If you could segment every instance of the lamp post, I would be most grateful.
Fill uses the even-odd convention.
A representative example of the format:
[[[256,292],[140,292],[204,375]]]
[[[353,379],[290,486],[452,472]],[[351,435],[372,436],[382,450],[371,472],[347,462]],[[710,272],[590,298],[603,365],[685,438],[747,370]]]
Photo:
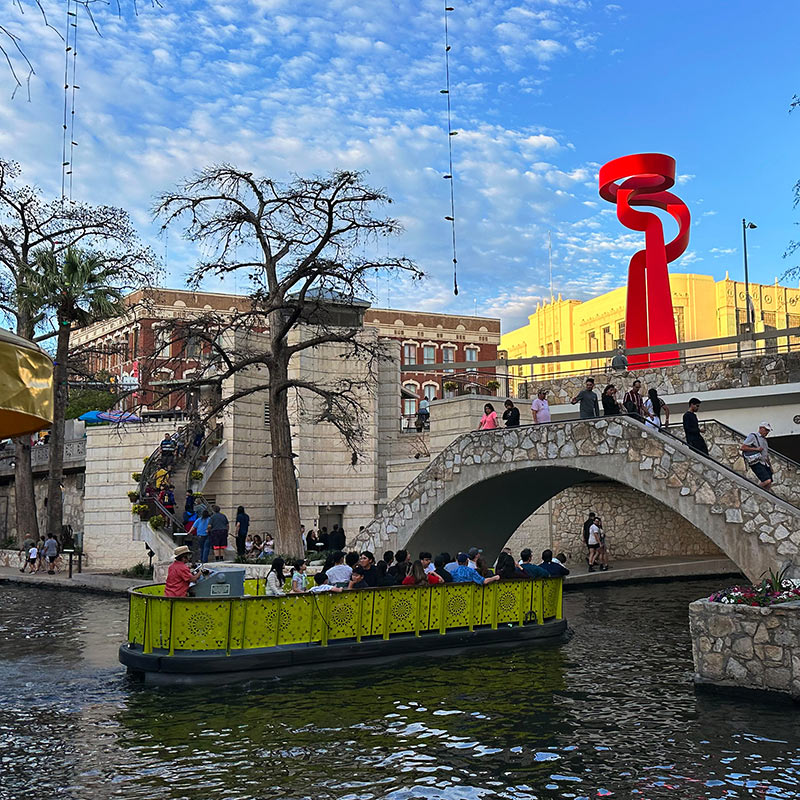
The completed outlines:
[[[746,315],[747,333],[752,336],[754,319],[751,318],[751,304],[749,292],[749,278],[748,269],[747,246],[747,229],[756,229],[757,227],[754,223],[748,222],[743,217],[742,222],[743,238],[744,275],[745,285],[745,295]]]

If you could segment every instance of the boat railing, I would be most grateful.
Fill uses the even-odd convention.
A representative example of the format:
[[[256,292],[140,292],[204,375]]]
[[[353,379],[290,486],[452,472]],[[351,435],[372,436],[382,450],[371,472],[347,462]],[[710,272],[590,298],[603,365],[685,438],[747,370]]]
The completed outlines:
[[[128,646],[169,656],[183,652],[227,653],[290,645],[326,646],[336,640],[384,640],[403,635],[442,635],[455,630],[495,629],[501,626],[543,625],[548,620],[562,619],[562,578],[506,579],[482,586],[474,583],[455,583],[271,596],[264,595],[264,579],[246,579],[244,597],[174,598],[163,596],[164,584],[139,587],[130,592]]]

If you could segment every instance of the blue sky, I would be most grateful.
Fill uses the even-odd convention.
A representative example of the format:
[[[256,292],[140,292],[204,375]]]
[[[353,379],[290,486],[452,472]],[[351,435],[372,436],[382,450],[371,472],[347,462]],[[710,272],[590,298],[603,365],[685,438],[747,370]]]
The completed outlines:
[[[505,330],[523,323],[540,298],[548,297],[547,230],[553,231],[554,291],[583,299],[624,283],[628,259],[642,238],[618,225],[612,207],[597,197],[597,168],[606,160],[632,152],[661,151],[675,156],[681,177],[677,189],[694,216],[689,250],[671,269],[737,277],[742,271],[741,218],[746,216],[759,224],[750,239],[751,280],[770,282],[792,265],[781,257],[800,217],[792,208],[792,186],[800,176],[797,152],[800,112],[788,115],[788,104],[800,87],[796,41],[800,12],[794,3],[687,0],[664,3],[581,0],[453,0],[450,18],[459,254],[460,296],[452,296],[446,169],[442,3],[423,0],[334,0],[307,5],[287,0],[238,0],[229,4],[184,0],[164,0],[162,8],[122,1],[122,16],[98,5],[95,10],[102,37],[92,34],[84,18],[79,23],[76,198],[127,207],[143,235],[163,255],[166,247],[148,213],[155,194],[206,163],[227,161],[278,179],[340,168],[369,170],[369,181],[388,190],[406,232],[390,244],[391,252],[412,257],[429,275],[423,286],[381,282],[376,288],[375,304],[502,316]],[[21,161],[27,177],[51,193],[60,191],[63,45],[30,7],[25,15],[7,11],[9,23],[36,61],[30,104],[23,92],[11,101],[11,78],[0,70],[0,154]],[[173,231],[166,246],[167,285],[180,286],[197,253]],[[60,24],[62,1],[44,0],[54,22]],[[209,283],[210,290],[243,288]]]

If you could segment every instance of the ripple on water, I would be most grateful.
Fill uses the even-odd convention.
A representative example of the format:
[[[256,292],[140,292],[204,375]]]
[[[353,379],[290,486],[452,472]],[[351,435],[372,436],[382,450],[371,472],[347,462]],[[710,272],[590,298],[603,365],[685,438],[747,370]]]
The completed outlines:
[[[768,798],[784,800],[800,798],[800,723],[794,709],[695,694],[690,682],[691,656],[686,627],[686,604],[713,587],[696,582],[646,588],[633,586],[570,593],[565,606],[576,635],[565,647],[513,649],[379,667],[351,668],[278,682],[190,689],[153,690],[128,681],[116,663],[116,648],[124,635],[127,603],[122,599],[93,597],[3,585],[0,593],[0,798],[23,798],[32,772],[42,796],[136,800],[362,800],[583,799],[611,796],[623,798]],[[59,765],[57,776],[41,770],[42,754]]]

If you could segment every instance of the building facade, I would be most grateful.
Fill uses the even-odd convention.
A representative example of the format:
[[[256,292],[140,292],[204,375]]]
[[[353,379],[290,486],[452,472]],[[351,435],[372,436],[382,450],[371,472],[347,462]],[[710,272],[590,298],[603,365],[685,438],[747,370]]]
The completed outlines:
[[[625,341],[626,287],[621,287],[586,301],[558,298],[551,303],[538,304],[527,325],[503,334],[500,349],[511,359],[609,351]],[[746,321],[745,283],[726,278],[718,281],[707,275],[675,273],[670,275],[673,307],[678,341],[685,342],[737,335],[743,332]],[[749,288],[754,314],[756,333],[800,326],[800,289],[778,285],[777,281],[774,285],[750,284]],[[524,366],[511,367],[510,372],[517,376],[540,376],[595,369],[605,366],[605,360],[587,360],[544,365]],[[777,349],[787,347],[788,338],[779,338],[765,346]]]

